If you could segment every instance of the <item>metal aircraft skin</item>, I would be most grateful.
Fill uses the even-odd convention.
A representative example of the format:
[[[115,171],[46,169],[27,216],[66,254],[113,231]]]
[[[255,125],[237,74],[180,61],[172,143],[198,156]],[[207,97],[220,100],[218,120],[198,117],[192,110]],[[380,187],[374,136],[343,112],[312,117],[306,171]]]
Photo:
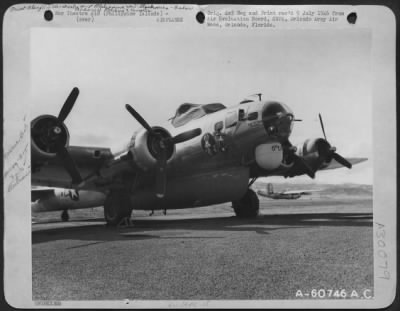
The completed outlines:
[[[296,147],[292,145],[289,139],[295,119],[292,111],[287,105],[274,101],[263,100],[261,94],[245,99],[236,106],[228,107],[218,103],[199,105],[186,103],[179,106],[174,117],[161,126],[150,126],[138,112],[126,104],[126,109],[143,127],[135,132],[130,140],[120,150],[83,146],[69,146],[69,131],[64,122],[74,106],[79,93],[79,89],[74,87],[57,116],[42,115],[31,121],[31,145],[32,185],[101,192],[105,194],[104,211],[106,223],[116,226],[121,220],[129,218],[133,209],[150,210],[172,208],[186,208],[231,202],[236,215],[240,217],[252,217],[258,215],[259,205],[257,195],[248,187],[259,177],[275,176],[292,177],[306,174],[313,178],[318,170],[344,166],[351,168],[352,164],[363,162],[366,158],[343,159],[327,141],[321,115],[320,120],[324,138],[308,139]]]
[[[65,221],[69,220],[68,210],[90,208],[101,206],[103,207],[106,196],[103,192],[82,190],[80,191],[73,189],[52,188],[44,187],[34,187],[31,191],[31,206],[32,214],[53,211],[62,211],[61,216],[61,220]]]

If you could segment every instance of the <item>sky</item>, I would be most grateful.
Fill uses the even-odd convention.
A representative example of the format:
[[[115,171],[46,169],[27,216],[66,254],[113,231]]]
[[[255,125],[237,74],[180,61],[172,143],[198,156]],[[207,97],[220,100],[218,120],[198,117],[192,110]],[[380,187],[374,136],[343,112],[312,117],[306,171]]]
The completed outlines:
[[[109,147],[128,140],[139,125],[124,108],[126,102],[135,107],[151,125],[158,125],[174,115],[176,109],[181,103],[190,102],[201,104],[219,102],[232,107],[251,94],[263,92],[263,99],[277,100],[291,107],[296,117],[304,121],[296,122],[290,141],[296,145],[309,138],[322,136],[317,113],[322,114],[328,139],[341,155],[351,157],[372,157],[372,117],[370,55],[370,32],[360,29],[328,30],[234,30],[201,28],[188,30],[153,28],[66,28],[60,29],[36,28],[31,31],[31,118],[44,113],[57,115],[68,94],[74,86],[80,87],[80,96],[66,122],[70,132],[72,145],[83,145]],[[348,170],[344,169],[320,173],[319,179],[338,183],[343,182],[372,183],[372,160]]]

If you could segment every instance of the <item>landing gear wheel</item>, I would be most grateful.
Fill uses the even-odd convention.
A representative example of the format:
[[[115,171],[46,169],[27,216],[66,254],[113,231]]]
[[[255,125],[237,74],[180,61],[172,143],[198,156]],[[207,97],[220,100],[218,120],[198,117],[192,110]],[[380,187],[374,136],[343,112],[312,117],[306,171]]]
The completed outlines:
[[[257,217],[259,213],[259,200],[256,194],[253,190],[249,189],[248,189],[245,195],[239,200],[232,202],[234,211],[235,211],[236,216],[242,218],[246,218]]]
[[[63,210],[63,212],[61,214],[61,219],[64,223],[65,222],[69,221],[69,215],[67,210]]]
[[[105,201],[104,206],[104,216],[108,226],[116,226],[125,218],[130,219],[131,214],[132,210],[130,201],[129,196],[126,192],[122,191],[112,191],[108,196]]]

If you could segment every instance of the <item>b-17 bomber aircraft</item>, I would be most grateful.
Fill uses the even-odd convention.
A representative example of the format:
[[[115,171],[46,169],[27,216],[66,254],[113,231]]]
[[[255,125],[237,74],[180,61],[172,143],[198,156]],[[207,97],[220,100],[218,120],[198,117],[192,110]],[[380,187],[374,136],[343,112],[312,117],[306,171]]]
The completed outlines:
[[[201,105],[188,103],[181,104],[173,117],[161,126],[151,126],[131,105],[126,105],[126,109],[138,123],[142,126],[120,150],[83,146],[70,146],[68,129],[65,122],[73,107],[79,94],[78,88],[73,88],[57,116],[49,115],[40,115],[31,122],[31,151],[32,185],[72,189],[79,191],[94,191],[104,195],[104,216],[108,225],[117,225],[123,221],[129,220],[133,209],[146,210],[191,208],[227,202],[232,202],[233,210],[238,217],[256,217],[259,212],[259,202],[257,194],[249,188],[258,177],[276,176],[291,177],[305,174],[313,178],[318,170],[337,168],[343,166],[351,168],[353,164],[367,160],[363,158],[344,159],[327,140],[321,116],[320,120],[324,138],[307,139],[296,147],[289,140],[295,118],[291,109],[283,103],[263,100],[261,94],[249,97],[232,107],[227,107],[220,103],[213,103]]]
[[[266,197],[273,199],[297,199],[304,195],[309,195],[313,192],[321,191],[319,190],[295,190],[278,192],[274,192],[272,183],[268,183],[266,187],[266,191],[260,190],[257,191],[257,194]]]

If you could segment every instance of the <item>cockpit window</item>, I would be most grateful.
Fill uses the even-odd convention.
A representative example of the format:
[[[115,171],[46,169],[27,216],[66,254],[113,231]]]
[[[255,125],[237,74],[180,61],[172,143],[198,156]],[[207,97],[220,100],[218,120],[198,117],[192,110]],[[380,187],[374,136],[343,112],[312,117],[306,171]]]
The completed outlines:
[[[219,103],[214,103],[203,105],[189,103],[185,103],[180,105],[177,110],[175,115],[172,119],[171,122],[174,127],[179,127],[184,125],[191,121],[202,117],[207,114],[210,114],[215,112],[227,108],[223,104]]]
[[[172,120],[172,124],[176,127],[182,126],[192,120],[197,119],[205,115],[206,114],[203,110],[198,107],[196,107],[191,109],[185,113],[176,117]]]

